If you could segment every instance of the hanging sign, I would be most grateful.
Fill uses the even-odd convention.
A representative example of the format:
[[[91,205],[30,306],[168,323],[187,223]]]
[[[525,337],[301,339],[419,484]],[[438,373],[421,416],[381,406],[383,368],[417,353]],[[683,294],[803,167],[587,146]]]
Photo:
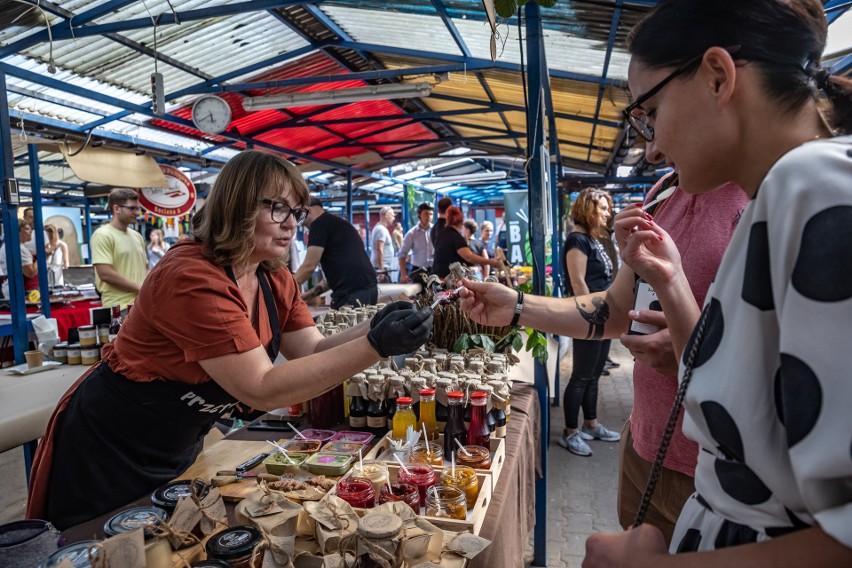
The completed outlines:
[[[159,165],[167,182],[167,187],[159,187],[143,188],[138,190],[140,195],[139,202],[142,207],[153,214],[162,217],[179,217],[191,212],[196,202],[196,191],[192,182],[185,174],[175,167],[163,164]]]

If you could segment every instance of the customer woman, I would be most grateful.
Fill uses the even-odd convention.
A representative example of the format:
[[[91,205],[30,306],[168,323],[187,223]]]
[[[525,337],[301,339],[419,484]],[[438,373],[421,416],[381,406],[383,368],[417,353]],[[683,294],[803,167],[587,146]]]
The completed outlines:
[[[448,276],[450,265],[456,262],[467,265],[485,265],[498,267],[502,265],[501,261],[480,256],[472,252],[466,239],[463,235],[463,228],[464,218],[461,210],[455,206],[450,206],[446,212],[446,227],[437,241],[434,252],[432,269],[434,274],[442,278]]]
[[[240,402],[261,411],[303,402],[340,384],[344,379],[387,356],[411,352],[425,342],[431,330],[431,312],[414,310],[409,303],[393,304],[369,322],[326,338],[317,330],[292,276],[285,266],[285,258],[298,224],[304,219],[309,196],[306,184],[296,168],[279,156],[248,150],[231,159],[220,172],[205,205],[193,219],[195,239],[179,241],[146,279],[132,311],[114,342],[105,346],[103,360],[75,384],[59,403],[36,455],[27,516],[47,519],[62,529],[97,516],[136,499],[184,472],[194,461],[213,422]],[[272,362],[280,352],[288,361],[275,367]]]
[[[163,257],[170,246],[164,241],[164,235],[162,229],[152,229],[149,234],[149,242],[147,246],[148,270],[151,271]]]
[[[47,251],[48,249],[47,265],[48,269],[53,275],[53,286],[64,286],[64,269],[69,268],[69,257],[67,244],[60,238],[56,227],[51,224],[44,224],[44,230],[48,236]]]
[[[612,282],[613,260],[606,251],[602,240],[609,238],[608,224],[612,214],[612,201],[608,192],[592,188],[586,188],[581,191],[571,207],[570,214],[575,229],[567,236],[563,249],[566,289],[569,296],[584,296],[594,292],[606,291]],[[610,442],[620,441],[620,435],[605,428],[597,419],[598,383],[610,350],[611,339],[601,340],[602,334],[591,333],[584,339],[574,339],[572,357],[573,362],[572,373],[563,396],[563,405],[565,417],[565,429],[558,443],[570,452],[580,456],[591,456],[593,452],[586,442],[595,439]],[[578,415],[582,406],[584,420],[583,427],[579,427]],[[590,325],[597,312],[587,309]]]
[[[18,229],[19,233],[19,244],[22,267],[24,291],[37,290],[39,287],[37,257],[25,246],[33,237],[33,226],[25,220],[19,219]],[[0,272],[8,277],[8,269],[6,263],[6,244],[4,243],[0,248]],[[4,278],[2,284],[2,288],[3,298],[10,299],[9,285],[8,278]]]
[[[664,0],[633,30],[629,41],[632,54],[628,78],[635,102],[627,108],[630,122],[645,140],[675,164],[687,192],[708,192],[732,178],[752,199],[739,222],[701,313],[685,284],[679,256],[668,235],[636,209],[619,216],[615,226],[624,261],[652,285],[666,314],[674,345],[682,352],[681,381],[688,381],[683,432],[700,444],[694,493],[679,517],[670,551],[698,553],[668,558],[660,532],[646,525],[624,533],[590,537],[584,567],[633,566],[852,566],[852,427],[848,416],[852,394],[847,357],[852,317],[852,232],[852,137],[838,135],[852,132],[852,81],[834,76],[819,63],[826,41],[826,22],[822,4],[816,0]],[[821,98],[831,110],[830,121],[823,117]]]

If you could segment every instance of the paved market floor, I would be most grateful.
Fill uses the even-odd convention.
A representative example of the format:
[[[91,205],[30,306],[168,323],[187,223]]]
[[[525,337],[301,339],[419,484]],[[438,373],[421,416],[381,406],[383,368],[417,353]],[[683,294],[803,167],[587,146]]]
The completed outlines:
[[[559,407],[550,407],[550,422],[551,428],[548,470],[547,527],[547,567],[580,568],[585,551],[585,539],[594,532],[622,530],[617,521],[616,504],[618,444],[595,441],[589,442],[594,454],[589,457],[580,457],[572,454],[557,444],[564,426],[564,417],[561,398],[571,370],[570,351],[560,364]],[[632,371],[634,366],[632,356],[617,340],[612,343],[611,358],[621,366],[611,370],[609,376],[601,377],[599,385],[598,420],[612,430],[619,431],[629,415],[633,401]],[[524,558],[529,562],[532,558],[532,550],[529,546]]]
[[[618,443],[590,442],[595,455],[585,458],[571,454],[556,444],[565,423],[561,407],[551,407],[551,443],[549,452],[547,549],[548,567],[580,568],[586,538],[595,531],[619,531],[616,515],[616,479]],[[622,366],[612,370],[610,377],[601,377],[598,412],[600,421],[610,429],[619,430],[629,414],[633,398],[631,374],[633,366],[631,355],[617,342],[613,342],[612,358]],[[0,494],[0,524],[23,518],[26,496],[22,452],[20,448],[0,454],[0,476],[4,489]],[[560,387],[560,398],[571,369],[570,352],[561,365],[562,379]],[[532,548],[528,547],[524,557],[529,562],[532,558]]]

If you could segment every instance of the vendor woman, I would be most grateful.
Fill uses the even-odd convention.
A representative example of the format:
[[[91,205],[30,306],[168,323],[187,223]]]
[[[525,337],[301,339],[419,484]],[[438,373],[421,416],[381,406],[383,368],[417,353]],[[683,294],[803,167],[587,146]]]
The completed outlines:
[[[194,238],[177,243],[145,280],[132,311],[115,340],[104,348],[104,357],[67,392],[55,410],[35,457],[27,516],[46,519],[62,530],[134,501],[181,474],[194,462],[214,421],[234,407],[238,401],[255,409],[269,410],[302,402],[321,394],[384,357],[412,352],[427,340],[432,326],[431,312],[414,310],[409,303],[392,303],[372,320],[326,338],[317,330],[285,261],[291,240],[306,211],[309,195],[305,181],[292,163],[270,154],[246,150],[225,164],[205,204],[193,219]],[[288,361],[275,367],[272,362],[280,352]]]

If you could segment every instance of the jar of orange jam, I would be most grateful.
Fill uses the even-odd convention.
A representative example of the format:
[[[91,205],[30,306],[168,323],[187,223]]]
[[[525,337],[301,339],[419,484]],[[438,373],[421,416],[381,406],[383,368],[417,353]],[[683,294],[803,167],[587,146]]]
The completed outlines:
[[[427,493],[425,505],[425,512],[426,516],[449,518],[461,520],[465,520],[467,516],[466,511],[467,509],[465,492],[455,487],[441,485],[431,487]]]
[[[454,473],[452,468],[447,468],[442,472],[439,484],[457,488],[463,491],[466,497],[467,507],[469,509],[473,507],[478,496],[479,490],[478,478],[475,470],[470,467],[464,466],[456,466]]]
[[[428,442],[428,453],[426,442],[418,442],[412,449],[408,461],[411,463],[428,463],[432,465],[441,466],[444,464],[443,449],[441,445],[436,442]]]
[[[492,461],[490,452],[486,447],[475,445],[465,445],[464,450],[456,453],[457,464],[471,467],[477,469],[486,469],[490,468]]]

